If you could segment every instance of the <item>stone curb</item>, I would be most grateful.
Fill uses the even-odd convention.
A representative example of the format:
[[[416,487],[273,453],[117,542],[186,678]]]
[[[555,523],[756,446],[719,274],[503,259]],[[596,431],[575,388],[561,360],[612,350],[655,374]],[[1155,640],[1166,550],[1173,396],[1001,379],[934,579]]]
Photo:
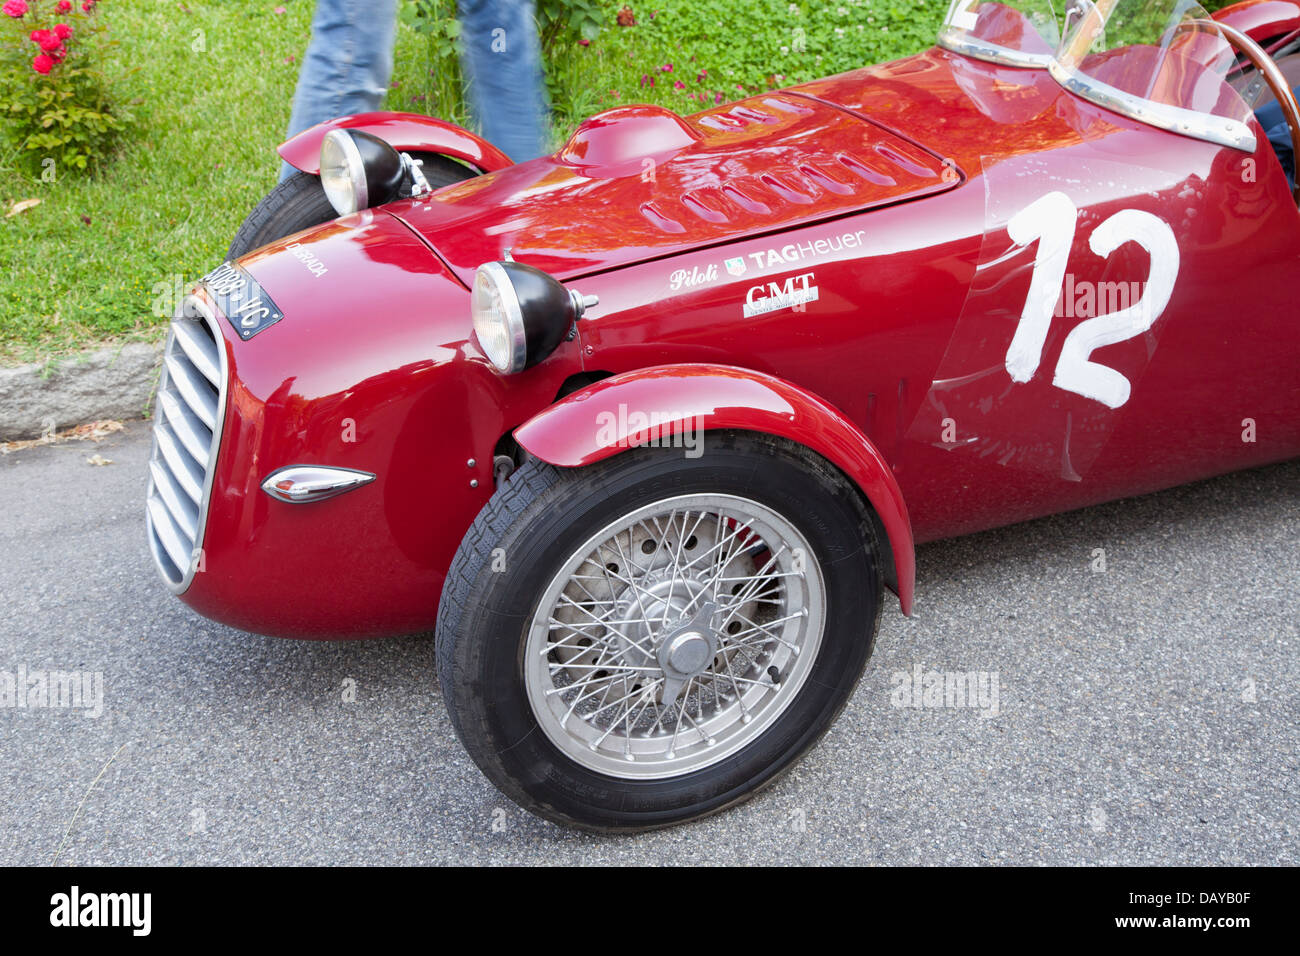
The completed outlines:
[[[158,379],[163,343],[135,343],[84,352],[46,364],[36,363],[0,369],[0,442],[37,437],[53,428],[60,429],[95,420],[139,418],[147,414]]]

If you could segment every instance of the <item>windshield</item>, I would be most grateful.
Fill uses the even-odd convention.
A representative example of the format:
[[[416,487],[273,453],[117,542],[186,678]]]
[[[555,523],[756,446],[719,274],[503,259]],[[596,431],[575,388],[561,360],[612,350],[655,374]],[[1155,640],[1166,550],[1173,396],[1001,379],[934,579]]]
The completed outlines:
[[[1001,3],[990,0],[953,0],[940,30],[938,43],[945,48],[981,59],[1010,65],[1047,67],[1059,42],[1059,21],[1053,6],[1053,0],[1011,0]]]
[[[1192,0],[1071,0],[1065,14],[1065,33],[1051,68],[1054,76],[1075,93],[1102,106],[1162,128],[1253,152],[1255,140],[1249,126],[1250,108],[1225,81],[1237,65],[1236,51],[1209,23],[1209,13]]]
[[[967,0],[953,0],[939,34],[939,46],[975,58],[1013,66],[1047,68],[1058,82],[1082,98],[1145,123],[1185,135],[1248,151],[1255,149],[1249,105],[1227,84],[1238,63],[1236,52],[1214,28],[1206,11],[1194,0]]]

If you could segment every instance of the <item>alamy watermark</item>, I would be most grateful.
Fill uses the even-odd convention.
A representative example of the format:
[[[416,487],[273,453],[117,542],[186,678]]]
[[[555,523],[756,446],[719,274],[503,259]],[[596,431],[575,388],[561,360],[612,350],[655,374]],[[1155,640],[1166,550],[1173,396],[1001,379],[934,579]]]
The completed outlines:
[[[988,718],[1000,714],[1000,681],[998,671],[948,671],[924,670],[920,663],[915,663],[911,670],[898,670],[891,675],[890,682],[893,688],[890,693],[891,703],[895,708],[931,709],[950,708],[968,708],[978,710],[981,717]]]
[[[597,432],[596,439],[600,447],[630,448],[643,446],[684,449],[685,458],[699,458],[703,453],[703,438],[705,429],[703,416],[683,412],[630,410],[626,404],[619,404],[617,411],[602,411],[596,415]]]
[[[17,667],[16,671],[0,670],[0,709],[58,709],[81,710],[84,717],[97,718],[103,715],[104,692],[104,676],[102,672],[44,670],[31,670],[24,664]]]

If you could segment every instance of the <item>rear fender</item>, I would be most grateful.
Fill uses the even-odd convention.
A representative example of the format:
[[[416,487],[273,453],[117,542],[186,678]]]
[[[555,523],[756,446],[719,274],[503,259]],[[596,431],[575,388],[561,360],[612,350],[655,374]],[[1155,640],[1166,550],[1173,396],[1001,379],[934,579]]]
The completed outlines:
[[[313,175],[319,175],[319,157],[321,141],[333,129],[357,129],[376,135],[400,151],[429,152],[448,156],[465,162],[482,172],[491,172],[513,164],[508,156],[480,137],[451,123],[419,114],[392,112],[374,112],[337,118],[314,126],[286,141],[278,149],[279,155],[291,166]]]
[[[819,398],[787,381],[746,369],[719,365],[691,364],[647,368],[613,376],[570,395],[533,417],[514,432],[515,439],[527,452],[557,467],[584,467],[658,437],[659,441],[690,428],[746,430],[774,435],[802,444],[837,466],[854,483],[870,505],[888,546],[885,562],[887,584],[897,593],[904,614],[911,614],[915,576],[914,544],[906,504],[889,465],[871,442],[849,419]],[[650,410],[656,410],[652,425],[644,421]]]

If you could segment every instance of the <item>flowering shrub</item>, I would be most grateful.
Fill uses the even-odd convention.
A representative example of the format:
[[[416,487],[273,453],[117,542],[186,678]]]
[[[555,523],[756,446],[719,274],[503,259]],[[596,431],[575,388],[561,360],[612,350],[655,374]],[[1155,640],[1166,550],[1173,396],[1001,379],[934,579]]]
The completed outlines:
[[[544,58],[549,61],[554,58],[561,46],[580,38],[589,41],[594,40],[606,21],[600,0],[539,0],[536,7],[540,38]]]
[[[92,66],[93,55],[109,45],[99,37],[104,28],[97,14],[98,0],[6,0],[0,8],[0,130],[31,166],[49,168],[49,158],[60,168],[85,169],[102,157],[112,138],[124,128],[124,120],[114,112],[103,76]]]

